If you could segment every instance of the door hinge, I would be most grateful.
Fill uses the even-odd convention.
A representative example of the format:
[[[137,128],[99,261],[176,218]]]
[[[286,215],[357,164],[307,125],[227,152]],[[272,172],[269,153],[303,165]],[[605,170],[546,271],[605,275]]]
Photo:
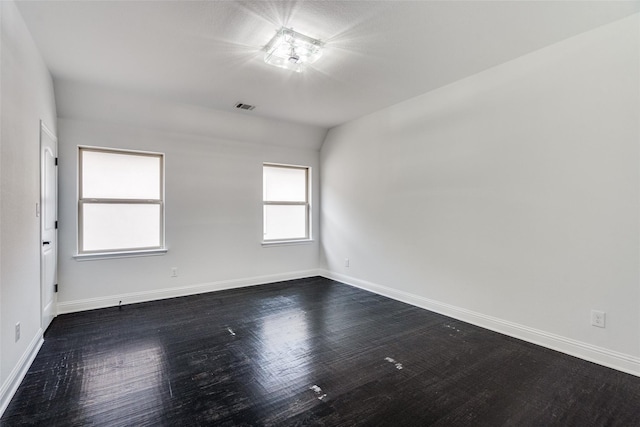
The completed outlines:
[[[55,229],[58,229],[58,222],[56,219],[55,224]]]
[[[55,166],[58,166],[58,159],[56,156],[55,161]]]
[[[57,293],[58,291],[58,284],[54,284],[54,292]]]

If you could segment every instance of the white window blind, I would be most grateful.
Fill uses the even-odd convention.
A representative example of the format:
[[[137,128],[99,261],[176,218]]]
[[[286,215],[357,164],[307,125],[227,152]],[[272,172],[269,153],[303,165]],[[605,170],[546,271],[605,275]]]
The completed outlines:
[[[263,238],[264,242],[271,241],[305,240],[310,238],[309,172],[309,167],[265,164],[263,168]]]
[[[81,254],[134,251],[164,248],[164,209],[163,192],[164,159],[162,154],[81,147],[79,155],[78,242],[78,252]]]

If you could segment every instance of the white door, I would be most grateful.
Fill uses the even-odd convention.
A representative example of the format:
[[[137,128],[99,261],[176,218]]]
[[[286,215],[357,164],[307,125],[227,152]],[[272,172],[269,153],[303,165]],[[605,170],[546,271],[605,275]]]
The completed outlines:
[[[40,141],[41,151],[41,198],[40,202],[41,244],[41,294],[42,330],[46,330],[56,314],[56,292],[55,288],[57,281],[57,139],[41,121]]]

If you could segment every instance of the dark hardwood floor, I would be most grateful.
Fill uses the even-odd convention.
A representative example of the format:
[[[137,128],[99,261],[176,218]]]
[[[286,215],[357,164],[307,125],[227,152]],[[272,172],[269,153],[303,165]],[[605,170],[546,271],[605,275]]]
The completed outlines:
[[[307,426],[640,426],[640,379],[323,278],[312,278],[159,301],[58,316],[46,333],[44,345],[0,422],[1,426],[151,426]]]

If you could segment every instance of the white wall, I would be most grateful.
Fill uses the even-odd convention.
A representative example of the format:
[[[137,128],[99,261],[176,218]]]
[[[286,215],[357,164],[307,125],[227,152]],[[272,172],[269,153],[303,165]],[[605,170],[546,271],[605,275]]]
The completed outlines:
[[[59,313],[172,296],[318,274],[319,245],[317,240],[310,244],[270,247],[262,247],[262,162],[272,162],[311,166],[313,173],[313,236],[319,235],[319,147],[326,133],[325,129],[255,118],[237,113],[223,113],[151,99],[138,95],[66,82],[55,87],[59,111],[60,204],[59,253]],[[166,241],[169,252],[162,256],[80,261],[73,258],[76,252],[77,194],[77,145],[85,145],[164,152],[166,167]],[[178,278],[170,277],[172,267],[178,267]],[[303,148],[292,148],[296,142]],[[230,137],[234,127],[236,138]]]
[[[321,152],[322,228],[323,263],[331,276],[387,295],[640,375],[639,194],[639,21],[636,15],[575,37],[458,82],[330,130]],[[590,309],[606,311],[608,324],[604,330],[590,325]],[[345,267],[344,258],[350,258],[350,268]]]
[[[56,115],[52,79],[14,3],[3,0],[0,4],[1,47],[0,84],[1,92],[0,163],[0,294],[0,414],[4,408],[28,365],[29,359],[38,347],[42,339],[40,304],[40,233],[39,220],[36,216],[36,204],[39,200],[39,131],[41,118],[52,132],[56,130]],[[21,322],[21,340],[14,342],[14,327],[17,322]]]

